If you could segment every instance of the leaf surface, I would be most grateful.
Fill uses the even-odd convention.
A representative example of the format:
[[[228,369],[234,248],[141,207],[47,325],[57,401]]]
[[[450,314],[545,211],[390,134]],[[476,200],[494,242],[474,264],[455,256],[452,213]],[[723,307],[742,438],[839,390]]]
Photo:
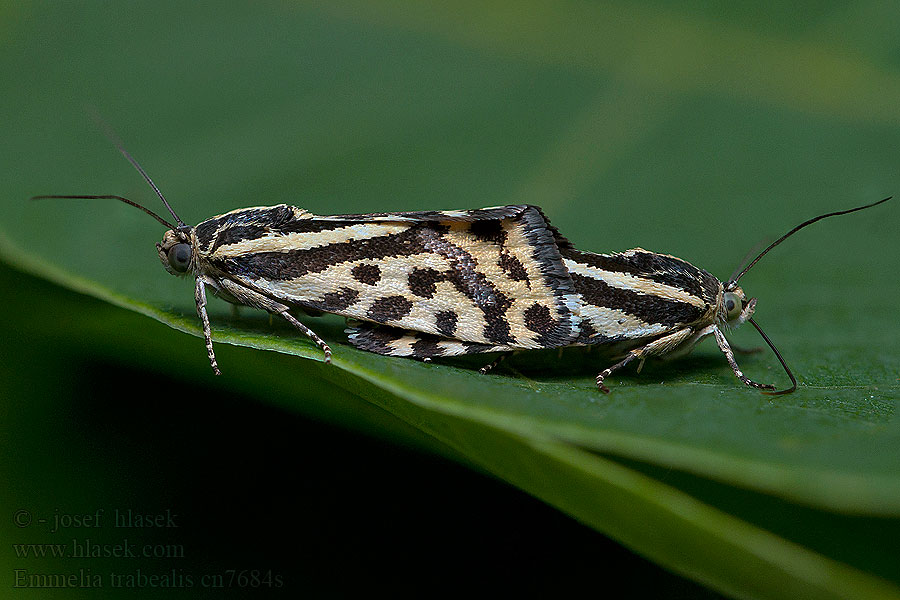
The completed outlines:
[[[93,5],[55,9],[35,4],[8,9],[0,67],[3,181],[0,256],[19,268],[198,336],[191,285],[162,271],[153,246],[163,232],[148,216],[113,201],[24,200],[35,194],[122,194],[163,213],[151,190],[93,127],[82,106],[94,105],[115,128],[185,221],[194,223],[238,207],[288,202],[320,214],[475,207],[535,202],[580,249],[607,252],[641,247],[678,256],[725,279],[751,246],[817,214],[863,204],[900,190],[895,166],[900,130],[900,78],[883,29],[867,27],[875,8],[849,16],[837,8],[808,12],[802,24],[754,20],[739,12],[711,16],[699,8],[527,3],[462,4],[452,11],[434,5],[337,2],[322,6],[231,7],[215,14],[175,4],[150,11]],[[741,281],[745,291],[760,299],[756,316],[801,380],[796,394],[772,398],[742,387],[709,341],[684,360],[651,363],[611,378],[612,395],[599,395],[592,381],[609,359],[576,349],[515,358],[487,377],[468,365],[424,363],[365,354],[346,345],[339,319],[306,320],[336,350],[332,367],[313,366],[321,353],[286,324],[211,300],[211,317],[224,376],[265,399],[304,410],[302,394],[288,391],[315,376],[324,383],[305,390],[321,407],[333,387],[376,407],[452,456],[491,472],[672,569],[734,595],[778,597],[794,592],[850,596],[861,590],[897,595],[898,572],[891,568],[900,511],[900,341],[897,206],[887,205],[817,224],[771,253]],[[784,381],[778,362],[766,353],[738,357],[746,373],[759,381]],[[206,369],[202,342],[182,335],[166,351]],[[261,353],[250,363],[223,349],[229,343],[303,358]],[[731,335],[740,346],[759,345],[753,331]],[[852,544],[854,529],[871,533],[873,545]],[[667,536],[646,536],[642,525],[651,522]],[[147,342],[141,326],[134,325],[134,343]]]

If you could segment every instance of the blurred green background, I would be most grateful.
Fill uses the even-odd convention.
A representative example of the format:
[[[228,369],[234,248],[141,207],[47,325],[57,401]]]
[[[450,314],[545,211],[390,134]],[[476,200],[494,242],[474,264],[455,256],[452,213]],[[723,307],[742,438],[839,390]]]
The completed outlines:
[[[117,590],[122,597],[182,590],[190,596],[222,592],[200,584],[204,574],[234,573],[233,591],[344,592],[372,587],[406,595],[485,579],[510,592],[629,586],[636,595],[771,597],[900,597],[900,425],[900,296],[897,203],[815,225],[773,252],[741,281],[758,302],[757,317],[801,379],[798,393],[774,400],[742,387],[709,341],[686,359],[616,376],[611,396],[598,396],[592,378],[607,362],[579,351],[519,358],[488,378],[463,368],[372,356],[345,346],[340,319],[308,321],[335,348],[335,365],[325,367],[317,350],[281,323],[210,300],[222,378],[210,373],[201,339],[171,329],[198,333],[191,285],[162,271],[153,246],[163,233],[156,221],[118,202],[26,201],[34,194],[121,194],[162,212],[152,193],[87,116],[95,109],[111,124],[188,224],[243,206],[291,203],[319,214],[537,204],[579,248],[607,253],[637,246],[678,256],[725,279],[753,246],[816,214],[868,203],[900,191],[900,7],[896,3],[526,2],[35,3],[0,3],[0,251],[3,297],[0,527],[4,586],[14,597],[39,593],[15,587],[17,572],[99,574],[107,596],[113,573],[166,575],[195,585]],[[24,558],[20,544],[84,542],[183,547],[184,558]],[[93,513],[99,508],[180,514],[178,529],[69,528],[54,534],[36,519]],[[773,356],[740,358],[747,374],[760,381],[784,380]],[[751,330],[731,336],[744,347],[760,344]],[[72,586],[58,595],[92,597],[98,590]],[[259,570],[259,586],[237,575]]]

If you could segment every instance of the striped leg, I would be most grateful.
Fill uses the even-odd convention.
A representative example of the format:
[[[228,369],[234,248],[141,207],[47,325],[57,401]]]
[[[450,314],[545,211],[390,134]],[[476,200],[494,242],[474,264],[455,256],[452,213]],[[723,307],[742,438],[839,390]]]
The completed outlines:
[[[635,358],[637,357],[637,353],[633,350],[621,361],[606,369],[597,375],[596,380],[596,384],[600,391],[607,394],[610,393],[610,389],[603,384],[604,379],[610,375],[615,371],[625,366]]]
[[[287,310],[278,313],[303,333],[307,336],[323,350],[324,354],[324,363],[330,363],[331,361],[332,351],[325,341],[321,339],[318,335],[291,315]]]
[[[216,375],[222,375],[217,365],[211,337],[211,328],[206,308],[207,301],[205,291],[205,284],[201,278],[197,276],[195,288],[195,299],[197,311],[201,321],[208,355],[212,369]]]
[[[325,355],[324,359],[326,363],[330,363],[332,354],[330,347],[314,332],[295,318],[288,312],[289,307],[258,292],[228,279],[223,278],[217,282],[224,290],[242,304],[268,311],[271,315],[272,313],[279,314],[318,345],[323,351]]]
[[[665,354],[672,351],[690,340],[695,332],[689,328],[685,328],[673,332],[651,342],[642,347],[630,351],[626,358],[609,368],[600,373],[596,379],[597,385],[600,390],[605,393],[609,393],[609,389],[603,385],[603,380],[613,372],[623,367],[635,358],[640,358],[641,362],[639,366],[638,373],[643,366],[644,361],[647,357]]]
[[[715,326],[714,332],[718,346],[725,355],[736,377],[748,386],[758,389],[767,390],[775,390],[775,386],[768,384],[761,384],[753,381],[744,375],[737,364],[732,351],[723,333]]]
[[[486,365],[480,368],[479,371],[480,374],[486,374],[502,362],[509,356],[513,353],[508,352],[499,355],[498,357]]]

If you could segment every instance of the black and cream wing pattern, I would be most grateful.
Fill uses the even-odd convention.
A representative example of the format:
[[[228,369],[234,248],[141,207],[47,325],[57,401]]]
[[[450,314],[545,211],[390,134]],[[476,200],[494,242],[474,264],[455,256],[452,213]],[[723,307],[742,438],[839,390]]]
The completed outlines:
[[[321,216],[287,205],[236,210],[204,222],[196,228],[197,242],[210,270],[286,305],[324,311],[371,323],[389,325],[381,331],[364,323],[349,333],[354,345],[385,354],[423,357],[498,350],[550,348],[572,345],[580,334],[579,300],[559,252],[559,235],[536,206],[519,205],[460,211],[431,211]],[[386,335],[388,331],[425,333],[421,335]]]

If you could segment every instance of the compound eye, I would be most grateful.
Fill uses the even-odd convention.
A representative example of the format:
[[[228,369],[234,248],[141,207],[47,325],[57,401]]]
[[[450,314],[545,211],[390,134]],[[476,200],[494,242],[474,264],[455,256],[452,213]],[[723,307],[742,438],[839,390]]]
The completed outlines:
[[[741,299],[738,295],[733,292],[726,292],[723,298],[725,307],[727,311],[727,318],[729,321],[738,317],[741,313],[743,306]]]
[[[191,258],[191,245],[184,243],[180,243],[171,247],[168,251],[168,258],[169,264],[175,272],[183,273],[187,271],[189,267]]]

